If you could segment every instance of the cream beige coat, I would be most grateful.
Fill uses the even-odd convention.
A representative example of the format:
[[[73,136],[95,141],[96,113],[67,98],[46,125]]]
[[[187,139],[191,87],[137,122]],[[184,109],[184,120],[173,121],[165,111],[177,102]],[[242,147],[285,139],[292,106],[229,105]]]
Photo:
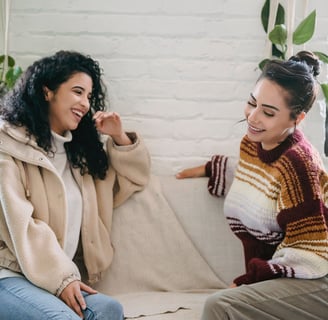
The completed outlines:
[[[76,265],[68,258],[63,250],[67,216],[66,199],[63,182],[44,152],[39,148],[34,140],[28,139],[23,128],[13,128],[1,120],[0,128],[0,267],[22,273],[32,283],[58,296],[64,288],[71,282],[81,277]],[[95,180],[88,174],[81,176],[78,169],[73,169],[73,173],[82,192],[83,204],[83,214],[81,230],[81,235],[84,259],[89,279],[91,283],[100,279],[102,272],[108,268],[113,258],[113,250],[110,237],[113,211],[113,207],[118,206],[123,202],[133,193],[143,189],[149,180],[150,168],[150,157],[142,141],[138,138],[136,143],[130,146],[116,147],[109,137],[106,144],[110,162],[110,167],[105,180]]]

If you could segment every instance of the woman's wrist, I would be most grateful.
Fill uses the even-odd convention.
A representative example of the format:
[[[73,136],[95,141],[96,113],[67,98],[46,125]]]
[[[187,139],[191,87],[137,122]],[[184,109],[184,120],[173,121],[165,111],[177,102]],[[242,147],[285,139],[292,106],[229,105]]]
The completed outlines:
[[[121,146],[129,145],[133,144],[133,142],[131,138],[130,138],[126,132],[123,132],[119,135],[113,135],[111,136],[113,140],[116,145]]]

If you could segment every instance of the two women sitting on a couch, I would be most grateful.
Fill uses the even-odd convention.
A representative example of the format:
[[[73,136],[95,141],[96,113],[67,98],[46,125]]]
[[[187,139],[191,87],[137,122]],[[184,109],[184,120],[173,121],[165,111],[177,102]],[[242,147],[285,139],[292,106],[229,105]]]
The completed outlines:
[[[148,152],[139,135],[124,132],[119,114],[105,111],[105,92],[98,63],[91,58],[75,52],[60,51],[52,56],[38,60],[28,68],[14,89],[2,103],[0,111],[0,184],[1,200],[0,223],[0,293],[2,300],[0,319],[42,319],[56,317],[63,319],[124,319],[121,304],[108,296],[98,293],[82,281],[80,273],[85,269],[91,284],[99,279],[99,275],[109,267],[113,257],[110,235],[113,207],[123,202],[136,191],[142,190],[147,184],[150,173],[150,160]],[[316,99],[319,61],[311,52],[303,51],[285,61],[269,61],[254,88],[245,107],[245,118],[248,126],[247,133],[240,143],[240,157],[237,167],[224,155],[216,155],[205,165],[184,170],[178,174],[178,178],[209,176],[209,193],[225,197],[225,214],[233,232],[241,239],[244,249],[246,273],[236,277],[230,287],[212,295],[205,302],[202,320],[237,319],[323,319],[328,307],[328,241],[326,196],[328,183],[328,177],[318,154],[297,127],[305,117]],[[229,170],[235,170],[234,180],[228,191],[225,173]],[[101,136],[106,136],[105,143]]]

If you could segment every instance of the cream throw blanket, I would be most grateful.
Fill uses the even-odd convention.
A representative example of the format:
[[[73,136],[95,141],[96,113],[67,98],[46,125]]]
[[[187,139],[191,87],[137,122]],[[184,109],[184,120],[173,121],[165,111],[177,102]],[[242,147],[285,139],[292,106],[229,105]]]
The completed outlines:
[[[115,297],[123,304],[126,317],[131,318],[147,315],[156,315],[168,312],[174,312],[180,309],[192,309],[197,306],[197,317],[208,293],[227,286],[214,272],[198,251],[192,241],[185,232],[172,209],[163,194],[159,180],[156,176],[152,176],[151,180],[146,189],[133,195],[129,200],[114,211],[112,236],[112,240],[115,252],[113,263],[101,282],[95,288],[100,291]],[[162,314],[161,319],[165,319]]]

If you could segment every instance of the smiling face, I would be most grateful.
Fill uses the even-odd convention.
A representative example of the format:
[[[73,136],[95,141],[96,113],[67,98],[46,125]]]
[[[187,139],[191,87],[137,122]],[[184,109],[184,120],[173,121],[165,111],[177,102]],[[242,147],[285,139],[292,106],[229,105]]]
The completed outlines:
[[[57,90],[53,91],[46,87],[44,88],[45,94],[45,98],[49,103],[49,121],[51,130],[60,135],[64,135],[66,131],[75,130],[82,118],[88,111],[90,107],[89,98],[90,100],[92,89],[92,80],[90,76],[83,72],[79,72],[74,74],[65,82],[60,85]]]
[[[245,115],[248,125],[247,136],[253,141],[261,143],[263,149],[270,150],[274,148],[287,138],[288,135],[291,134],[295,126],[304,118],[305,114],[301,113],[295,120],[290,117],[291,111],[288,106],[286,97],[287,98],[288,93],[283,88],[274,82],[267,79],[263,78],[256,85],[253,92],[251,94],[245,109]]]

